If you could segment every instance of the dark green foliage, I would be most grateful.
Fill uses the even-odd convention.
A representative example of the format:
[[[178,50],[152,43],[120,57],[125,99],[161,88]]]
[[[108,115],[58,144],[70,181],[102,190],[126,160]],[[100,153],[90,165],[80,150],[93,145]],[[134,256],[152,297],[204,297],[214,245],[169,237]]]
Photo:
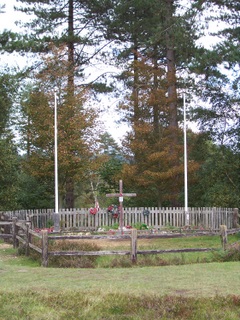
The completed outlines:
[[[239,63],[240,59],[239,48],[239,1],[230,1],[206,0],[197,2],[202,5],[202,9],[209,13],[207,19],[215,23],[222,21],[223,23],[219,24],[218,30],[210,30],[210,34],[218,37],[217,43],[208,50],[200,50],[195,56],[195,62],[192,69],[197,73],[204,76],[198,83],[198,94],[205,103],[202,107],[195,110],[196,113],[195,120],[201,124],[201,129],[210,134],[212,140],[222,145],[229,146],[234,150],[239,152],[239,103],[240,99],[238,87],[239,81]]]
[[[13,117],[13,112],[15,111],[13,108],[14,94],[16,94],[16,89],[18,85],[18,79],[16,78],[11,74],[10,75],[10,70],[6,69],[5,72],[1,72],[0,75],[0,138],[4,135],[8,134],[9,133],[8,129],[11,124],[12,124],[11,121]]]
[[[49,54],[54,46],[59,48],[66,45],[68,60],[74,67],[74,71],[67,79],[69,85],[74,77],[80,79],[79,83],[83,83],[86,66],[100,61],[120,67],[122,72],[116,80],[123,82],[124,88],[119,94],[125,93],[121,107],[124,121],[129,123],[131,132],[124,141],[125,153],[128,158],[129,170],[124,177],[124,191],[137,192],[138,198],[126,199],[125,205],[154,206],[183,205],[183,175],[180,169],[182,165],[182,143],[175,133],[166,133],[167,126],[174,123],[175,129],[181,122],[181,101],[174,96],[181,88],[198,96],[202,103],[193,107],[192,118],[206,135],[196,136],[189,134],[189,206],[239,206],[240,183],[239,174],[240,160],[239,83],[239,15],[240,9],[238,0],[200,0],[190,1],[191,6],[186,10],[180,1],[131,0],[127,1],[104,0],[78,1],[19,0],[18,5],[31,17],[25,25],[30,31],[22,35],[4,29],[0,36],[0,52],[37,53]],[[17,206],[23,208],[44,208],[53,206],[53,171],[51,167],[48,176],[42,179],[36,178],[32,172],[23,173],[22,167],[17,180],[16,173],[18,165],[17,152],[8,131],[16,111],[12,109],[17,78],[13,79],[7,69],[0,79],[0,136],[3,140],[0,146],[2,156],[0,174],[2,206],[9,209]],[[123,166],[126,162],[121,153],[108,137],[101,137],[105,140],[104,153],[107,157],[103,164],[97,168],[95,185],[103,204],[106,192],[118,191],[118,182],[122,175]],[[224,22],[222,30],[209,30],[211,34],[220,36],[218,43],[211,48],[206,49],[196,44],[196,40],[201,36],[201,24],[197,17],[206,15],[207,20],[215,23]],[[87,174],[76,182],[75,193],[70,179],[62,179],[62,173],[66,167],[65,163],[60,169],[60,179],[69,181],[72,205],[75,198],[82,196],[80,204],[93,202],[93,196],[84,198],[90,188]],[[91,92],[106,94],[115,90],[105,78],[96,76],[96,80],[84,85]],[[190,166],[194,161],[200,163],[199,170],[190,170]],[[26,134],[23,144],[29,148],[29,142]],[[47,130],[42,126],[41,138]],[[84,172],[94,171],[85,167]],[[45,70],[56,69],[46,66]],[[0,11],[4,10],[4,6],[0,5]],[[170,97],[170,102],[166,102],[166,97]],[[169,66],[172,71],[169,77]],[[74,89],[69,87],[68,93]],[[163,160],[168,162],[168,168]],[[104,53],[102,47],[107,49]]]
[[[16,209],[17,203],[18,182],[17,184],[18,176],[19,164],[20,164],[16,145],[14,142],[14,136],[10,129],[12,124],[13,118],[12,114],[13,112],[13,98],[16,91],[17,81],[13,76],[7,73],[1,73],[0,78],[0,153],[1,157],[0,158],[0,210],[7,210]]]
[[[54,205],[54,188],[52,179],[38,179],[23,172],[20,172],[18,176],[18,185],[19,191],[18,189],[17,197],[18,209],[33,209],[52,208]]]
[[[214,145],[211,141],[197,140],[197,145],[194,147],[192,156],[196,157],[195,159],[199,160],[201,164],[199,169],[193,176],[193,180],[194,184],[189,189],[189,206],[237,207],[240,202],[240,189],[239,170],[240,166],[238,153],[236,153],[229,148]]]
[[[13,142],[9,137],[5,139],[0,139],[0,155],[1,153],[0,161],[0,210],[10,210],[16,209],[17,205],[18,181],[18,172],[20,163],[16,147]]]
[[[109,133],[105,133],[100,136],[101,140],[100,141],[100,151],[103,155],[107,156],[106,161],[100,166],[99,170],[99,174],[101,179],[99,185],[99,192],[104,195],[110,192],[118,192],[119,186],[119,180],[123,164],[126,161],[123,156],[120,148],[116,142]]]

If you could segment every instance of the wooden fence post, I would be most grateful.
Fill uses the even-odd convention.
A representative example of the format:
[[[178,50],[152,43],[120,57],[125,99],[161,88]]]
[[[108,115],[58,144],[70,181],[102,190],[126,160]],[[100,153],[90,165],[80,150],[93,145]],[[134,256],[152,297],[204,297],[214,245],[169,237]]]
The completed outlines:
[[[227,226],[225,225],[220,225],[220,236],[223,249],[224,250],[226,250],[227,240]]]
[[[29,244],[30,240],[29,228],[29,224],[30,223],[26,222],[26,232],[25,230],[26,238],[26,246],[25,255],[28,256],[29,256],[30,250]]]
[[[131,259],[132,263],[136,263],[137,261],[137,229],[132,229],[131,232]]]
[[[233,228],[238,228],[238,217],[239,219],[238,214],[238,208],[234,208],[233,215]]]
[[[18,246],[18,241],[16,237],[17,235],[17,229],[16,222],[17,224],[17,219],[18,218],[14,217],[12,219],[12,227],[13,243],[13,248],[15,248],[15,250]]]
[[[48,231],[46,230],[42,230],[42,265],[43,267],[47,267],[48,265]]]

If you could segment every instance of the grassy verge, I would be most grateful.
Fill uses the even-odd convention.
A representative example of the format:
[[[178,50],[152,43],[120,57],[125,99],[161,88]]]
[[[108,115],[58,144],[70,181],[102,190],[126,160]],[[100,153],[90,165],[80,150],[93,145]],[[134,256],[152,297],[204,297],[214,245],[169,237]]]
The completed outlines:
[[[16,251],[11,248],[0,249],[0,320],[29,319],[34,320],[77,319],[82,320],[89,319],[105,320],[116,319],[183,319],[195,320],[208,319],[229,319],[234,320],[240,318],[240,285],[239,262],[209,263],[176,265],[157,267],[150,266],[126,268],[94,268],[89,269],[57,268],[42,268],[35,262],[24,256],[17,256]],[[188,238],[183,241],[179,239],[167,239],[165,243],[162,238],[159,243],[144,242],[140,245],[146,248],[157,247],[157,248],[197,247],[201,246],[206,247],[220,245],[219,237],[207,239]],[[121,250],[130,244],[111,242],[101,246],[107,248],[117,247]],[[228,242],[234,242],[239,238],[231,237]]]
[[[202,252],[174,253],[162,254],[148,254],[146,255],[138,254],[137,267],[152,266],[181,265],[190,264],[229,261],[240,261],[240,247],[234,252],[225,252],[222,250],[219,236],[194,236],[196,237],[172,238],[166,239],[162,238],[148,239],[138,239],[138,250],[171,249],[196,248],[214,248],[214,251]],[[63,257],[50,257],[49,262],[49,267],[65,267],[88,268],[131,268],[133,266],[128,255],[124,256],[118,255],[112,255],[110,256],[105,256]],[[50,251],[69,251],[110,250],[119,251],[123,250],[130,251],[130,240],[99,239],[95,240],[82,240],[50,241],[49,248]],[[36,262],[32,262],[40,267],[41,264],[41,255],[31,249],[31,257]],[[239,234],[228,236],[229,246],[239,241]],[[26,263],[32,263],[30,259],[26,258]],[[24,254],[24,250],[17,250]]]
[[[51,295],[47,292],[40,292],[26,291],[22,293],[7,294],[0,291],[0,305],[1,313],[0,318],[10,320],[15,319],[48,320],[58,320],[62,319],[83,320],[88,319],[107,320],[147,319],[176,319],[201,320],[205,319],[238,320],[240,315],[239,309],[240,305],[240,299],[235,296],[228,297],[200,298],[201,299],[168,296],[162,297],[150,296],[142,295],[137,297],[127,293],[123,294],[122,293],[110,294],[97,291],[90,295],[88,292],[82,291],[77,292],[69,291],[58,292]]]

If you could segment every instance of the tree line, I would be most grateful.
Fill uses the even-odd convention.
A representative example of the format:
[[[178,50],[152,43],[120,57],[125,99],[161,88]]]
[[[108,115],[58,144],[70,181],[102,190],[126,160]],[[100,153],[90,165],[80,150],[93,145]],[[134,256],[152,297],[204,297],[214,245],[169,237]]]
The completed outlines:
[[[124,191],[136,192],[138,197],[125,200],[125,204],[131,206],[184,206],[184,187],[183,94],[187,95],[187,123],[194,123],[198,130],[187,129],[189,206],[206,206],[239,207],[240,191],[240,169],[239,44],[240,7],[238,0],[188,0],[184,1],[170,0],[92,0],[63,0],[59,1],[33,0],[19,0],[16,9],[30,16],[27,22],[18,22],[19,32],[4,29],[0,35],[1,52],[3,57],[17,54],[25,57],[28,62],[23,68],[14,68],[2,63],[0,77],[0,210],[43,208],[54,207],[54,92],[57,92],[58,118],[58,150],[60,207],[69,208],[94,206],[98,201],[102,207],[110,205],[104,194],[118,191],[118,179],[124,180]],[[116,108],[121,116],[121,121],[128,124],[129,131],[124,134],[120,145],[103,129],[100,102],[102,96],[106,102],[109,97],[118,100]],[[219,40],[207,46],[204,42],[207,36]],[[99,66],[104,66],[102,74],[96,71]],[[114,67],[117,72],[111,73],[109,67]],[[0,11],[4,12],[3,4]]]

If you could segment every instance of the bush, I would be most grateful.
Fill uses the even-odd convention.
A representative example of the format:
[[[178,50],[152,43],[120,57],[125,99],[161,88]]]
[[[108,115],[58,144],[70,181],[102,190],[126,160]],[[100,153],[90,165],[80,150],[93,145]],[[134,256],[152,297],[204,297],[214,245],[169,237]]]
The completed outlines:
[[[54,221],[52,219],[48,219],[50,220],[47,220],[46,227],[49,228],[53,227],[54,225]]]
[[[240,261],[240,242],[237,242],[229,247],[226,251],[221,251],[214,253],[214,261],[221,262],[227,262],[236,261]]]

